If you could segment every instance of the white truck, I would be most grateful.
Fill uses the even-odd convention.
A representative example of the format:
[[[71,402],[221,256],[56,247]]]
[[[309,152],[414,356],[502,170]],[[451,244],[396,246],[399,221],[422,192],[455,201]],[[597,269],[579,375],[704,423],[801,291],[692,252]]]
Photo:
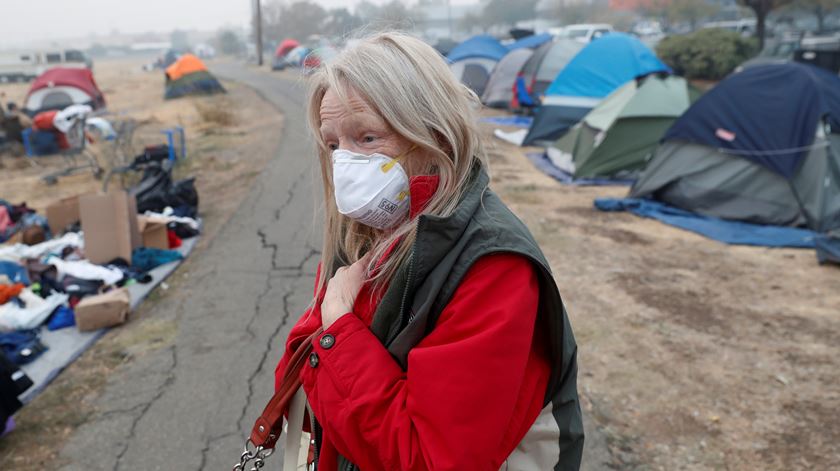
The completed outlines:
[[[7,82],[30,81],[48,69],[56,66],[69,67],[92,68],[92,63],[89,57],[81,50],[67,49],[69,50],[44,51],[0,52],[0,82]]]
[[[573,24],[558,28],[551,28],[547,31],[551,34],[561,38],[567,38],[584,43],[588,43],[597,38],[605,34],[613,32],[613,27],[609,24]]]

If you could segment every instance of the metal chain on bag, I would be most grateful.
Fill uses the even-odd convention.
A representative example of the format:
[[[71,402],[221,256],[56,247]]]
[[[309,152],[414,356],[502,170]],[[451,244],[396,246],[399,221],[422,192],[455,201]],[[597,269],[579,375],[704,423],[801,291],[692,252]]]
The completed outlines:
[[[293,424],[294,430],[302,430],[303,424],[303,414],[305,410],[306,398],[301,388],[300,372],[312,349],[312,342],[322,333],[323,329],[319,327],[315,332],[311,333],[297,348],[289,360],[280,385],[256,421],[246,442],[238,463],[233,467],[231,471],[246,471],[246,467],[252,462],[251,467],[248,471],[258,471],[265,466],[265,459],[273,454],[275,445],[283,427],[284,413],[288,411]]]
[[[272,455],[274,450],[272,449],[265,449],[261,446],[254,447],[253,443],[249,438],[245,444],[243,452],[240,457],[240,462],[233,467],[232,471],[245,471],[248,464],[253,460],[253,466],[247,471],[258,471],[265,466],[265,459]]]

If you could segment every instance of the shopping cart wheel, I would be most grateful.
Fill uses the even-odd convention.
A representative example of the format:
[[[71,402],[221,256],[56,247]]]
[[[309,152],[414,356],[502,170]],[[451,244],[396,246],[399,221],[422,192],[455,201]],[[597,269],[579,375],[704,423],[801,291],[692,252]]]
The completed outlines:
[[[99,167],[98,167],[94,170],[93,175],[96,180],[100,180],[103,178],[104,172],[103,168]]]
[[[54,176],[46,176],[42,177],[42,179],[46,185],[54,185],[58,182],[58,178]]]

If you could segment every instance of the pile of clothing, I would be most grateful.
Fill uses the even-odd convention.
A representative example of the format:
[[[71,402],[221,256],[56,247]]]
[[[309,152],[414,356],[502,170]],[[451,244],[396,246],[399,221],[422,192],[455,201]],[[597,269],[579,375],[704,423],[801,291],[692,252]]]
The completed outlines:
[[[99,295],[135,283],[150,283],[152,279],[148,272],[160,265],[183,258],[179,251],[141,247],[134,250],[130,261],[119,257],[104,264],[94,264],[84,258],[84,239],[80,232],[65,232],[62,236],[31,245],[22,244],[0,245],[0,350],[13,364],[22,365],[32,361],[48,348],[41,341],[39,333],[42,326],[54,330],[75,325],[73,309],[85,298]],[[148,213],[156,218],[166,222],[170,248],[178,248],[184,238],[196,236],[199,232],[199,223],[194,219],[174,215],[170,208],[163,213]]]

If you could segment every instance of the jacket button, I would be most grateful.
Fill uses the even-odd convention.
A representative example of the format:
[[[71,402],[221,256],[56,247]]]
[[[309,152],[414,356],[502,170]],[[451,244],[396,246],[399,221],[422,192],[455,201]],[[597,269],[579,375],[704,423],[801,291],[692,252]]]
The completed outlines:
[[[329,349],[333,347],[335,343],[335,338],[333,335],[329,334],[324,334],[321,338],[319,342],[320,346],[325,349]]]
[[[312,352],[309,357],[309,363],[312,368],[314,368],[318,366],[319,360],[317,353],[313,352]]]

